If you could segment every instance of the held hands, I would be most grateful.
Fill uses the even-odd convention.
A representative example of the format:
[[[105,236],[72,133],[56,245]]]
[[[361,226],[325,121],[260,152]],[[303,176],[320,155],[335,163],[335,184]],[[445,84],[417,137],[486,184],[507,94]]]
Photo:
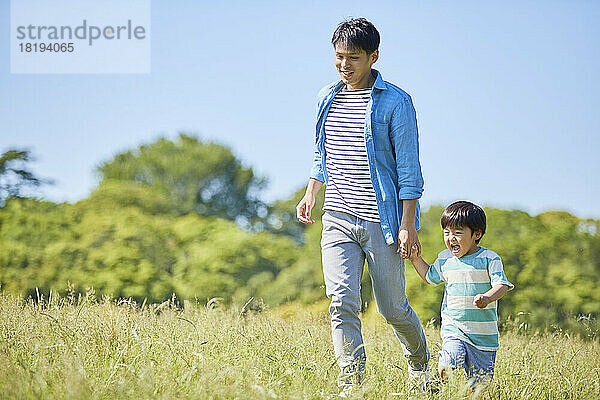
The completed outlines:
[[[311,196],[311,195],[307,193],[298,204],[296,208],[297,214],[297,219],[301,222],[307,224],[312,224],[316,221],[310,219],[312,209],[315,204],[315,195]]]
[[[490,298],[487,296],[483,294],[477,294],[474,299],[473,304],[474,305],[481,309],[485,308],[490,302]]]
[[[418,258],[420,257],[420,247],[416,244],[415,243],[412,247],[412,250],[408,258],[411,262],[413,262]]]
[[[407,227],[403,226],[400,227],[398,241],[398,248],[397,252],[401,255],[402,259],[408,259],[420,256],[421,252],[421,246],[418,237],[416,229],[413,225]]]

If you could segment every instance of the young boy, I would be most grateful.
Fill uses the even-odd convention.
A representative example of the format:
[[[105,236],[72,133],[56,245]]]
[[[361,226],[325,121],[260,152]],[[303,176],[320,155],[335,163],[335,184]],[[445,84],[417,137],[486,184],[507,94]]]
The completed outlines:
[[[423,280],[435,286],[444,281],[445,289],[441,310],[442,320],[441,335],[443,344],[439,356],[438,371],[443,382],[447,380],[447,368],[464,368],[471,385],[492,378],[496,353],[498,347],[497,302],[506,292],[514,287],[506,278],[500,257],[494,252],[478,245],[486,230],[486,217],[484,212],[478,205],[465,201],[457,201],[446,208],[441,217],[444,239],[447,249],[440,252],[434,264],[430,267],[415,250],[410,260]]]

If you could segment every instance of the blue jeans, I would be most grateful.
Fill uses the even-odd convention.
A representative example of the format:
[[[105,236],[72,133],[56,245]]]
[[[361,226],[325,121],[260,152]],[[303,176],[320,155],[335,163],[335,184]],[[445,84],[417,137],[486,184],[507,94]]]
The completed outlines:
[[[487,380],[491,380],[493,376],[496,351],[488,351],[480,350],[468,343],[460,339],[451,337],[443,339],[442,348],[439,354],[439,360],[438,365],[446,367],[450,367],[453,369],[461,367],[465,370],[468,380],[471,385]]]
[[[411,370],[423,371],[428,369],[429,353],[420,320],[409,304],[405,292],[404,263],[397,251],[397,244],[387,245],[379,223],[370,222],[343,212],[326,211],[322,217],[323,229],[321,242],[323,270],[327,296],[332,300],[329,309],[331,317],[331,325],[334,350],[341,371],[339,383],[345,384],[352,380],[360,381],[365,365],[365,353],[361,331],[361,322],[358,316],[361,304],[360,290],[365,258],[368,263],[368,267],[379,312],[392,327],[401,344]]]

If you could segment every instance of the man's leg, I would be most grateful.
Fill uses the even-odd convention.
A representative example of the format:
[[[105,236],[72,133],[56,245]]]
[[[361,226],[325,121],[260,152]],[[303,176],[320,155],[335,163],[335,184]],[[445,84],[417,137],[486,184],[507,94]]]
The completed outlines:
[[[396,251],[398,245],[387,245],[379,223],[364,222],[369,238],[363,246],[367,259],[373,285],[373,289],[379,312],[393,328],[401,343],[411,371],[428,371],[429,352],[427,348],[425,336],[419,318],[409,304],[405,292],[404,262]]]
[[[358,316],[361,304],[360,289],[365,257],[363,252],[356,240],[353,229],[355,225],[351,220],[356,218],[343,213],[327,212],[322,217],[323,229],[321,242],[323,270],[327,296],[331,299],[330,309],[332,336],[335,354],[342,372],[339,378],[339,385],[349,384],[360,381],[365,366],[365,354],[361,332],[361,322]]]

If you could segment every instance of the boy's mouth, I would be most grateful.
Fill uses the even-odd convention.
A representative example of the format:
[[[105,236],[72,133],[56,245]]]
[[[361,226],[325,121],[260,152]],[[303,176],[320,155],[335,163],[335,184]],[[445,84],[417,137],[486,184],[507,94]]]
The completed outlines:
[[[460,251],[460,246],[458,245],[451,245],[451,251],[454,253],[459,253]]]

